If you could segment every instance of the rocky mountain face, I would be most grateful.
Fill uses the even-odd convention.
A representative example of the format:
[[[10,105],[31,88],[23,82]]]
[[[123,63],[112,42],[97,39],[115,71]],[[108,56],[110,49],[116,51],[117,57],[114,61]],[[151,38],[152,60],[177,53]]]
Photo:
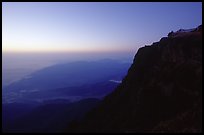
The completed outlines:
[[[128,71],[128,73],[116,90],[107,96],[98,107],[89,112],[82,122],[74,122],[68,127],[67,132],[201,132],[202,130],[202,25],[197,28],[190,31],[186,31],[172,32],[168,34],[168,37],[161,38],[160,42],[156,42],[151,45],[140,48],[136,54],[133,63]]]

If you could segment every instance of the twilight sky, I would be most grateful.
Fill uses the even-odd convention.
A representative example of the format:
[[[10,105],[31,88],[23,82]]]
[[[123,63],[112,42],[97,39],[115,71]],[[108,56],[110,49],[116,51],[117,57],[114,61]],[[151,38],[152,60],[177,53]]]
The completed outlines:
[[[85,3],[71,3],[69,2],[65,3],[61,2],[57,3],[47,3],[41,2],[39,3],[35,2],[21,3],[4,2],[2,5],[2,50],[5,52],[50,52],[54,51],[75,52],[121,52],[136,51],[139,47],[150,44],[157,41],[162,37],[167,35],[171,30],[175,31],[181,28],[192,28],[196,27],[202,23],[202,2],[179,2],[172,3],[166,2],[161,3],[151,2],[140,3],[136,2],[127,3],[123,2],[113,3],[93,3],[89,2]]]

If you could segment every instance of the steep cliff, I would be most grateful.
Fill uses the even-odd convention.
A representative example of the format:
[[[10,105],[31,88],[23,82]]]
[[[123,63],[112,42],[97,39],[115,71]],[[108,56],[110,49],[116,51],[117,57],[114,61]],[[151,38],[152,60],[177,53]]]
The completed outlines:
[[[201,132],[202,130],[202,25],[197,28],[187,31],[184,30],[170,33],[169,32],[168,37],[161,38],[160,42],[153,43],[152,45],[143,47],[139,49],[135,56],[133,63],[130,68],[127,75],[115,91],[106,97],[100,105],[89,113],[87,115],[83,121],[79,123],[72,123],[68,129],[68,132]]]

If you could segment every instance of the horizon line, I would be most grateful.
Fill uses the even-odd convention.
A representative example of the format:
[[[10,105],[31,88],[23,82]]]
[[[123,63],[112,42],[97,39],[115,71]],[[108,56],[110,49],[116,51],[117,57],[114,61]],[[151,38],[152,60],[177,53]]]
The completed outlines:
[[[42,51],[44,50],[40,51],[14,51],[8,50],[10,51],[6,50],[2,50],[2,53],[128,53],[137,51],[139,49],[134,50],[136,49],[131,49],[133,50],[93,50],[95,51],[91,50],[77,51],[76,51],[61,50],[61,51],[58,50],[54,51]]]

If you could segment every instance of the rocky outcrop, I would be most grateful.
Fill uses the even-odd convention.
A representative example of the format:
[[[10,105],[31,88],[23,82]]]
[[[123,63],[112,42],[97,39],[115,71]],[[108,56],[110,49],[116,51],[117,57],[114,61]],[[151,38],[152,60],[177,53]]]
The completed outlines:
[[[139,49],[135,56],[133,63],[130,68],[127,75],[114,92],[107,96],[99,106],[91,111],[82,122],[73,124],[68,128],[68,132],[201,132],[202,130],[202,25],[192,31],[183,33],[183,32],[163,38],[158,42],[152,44],[152,45],[143,47]]]

